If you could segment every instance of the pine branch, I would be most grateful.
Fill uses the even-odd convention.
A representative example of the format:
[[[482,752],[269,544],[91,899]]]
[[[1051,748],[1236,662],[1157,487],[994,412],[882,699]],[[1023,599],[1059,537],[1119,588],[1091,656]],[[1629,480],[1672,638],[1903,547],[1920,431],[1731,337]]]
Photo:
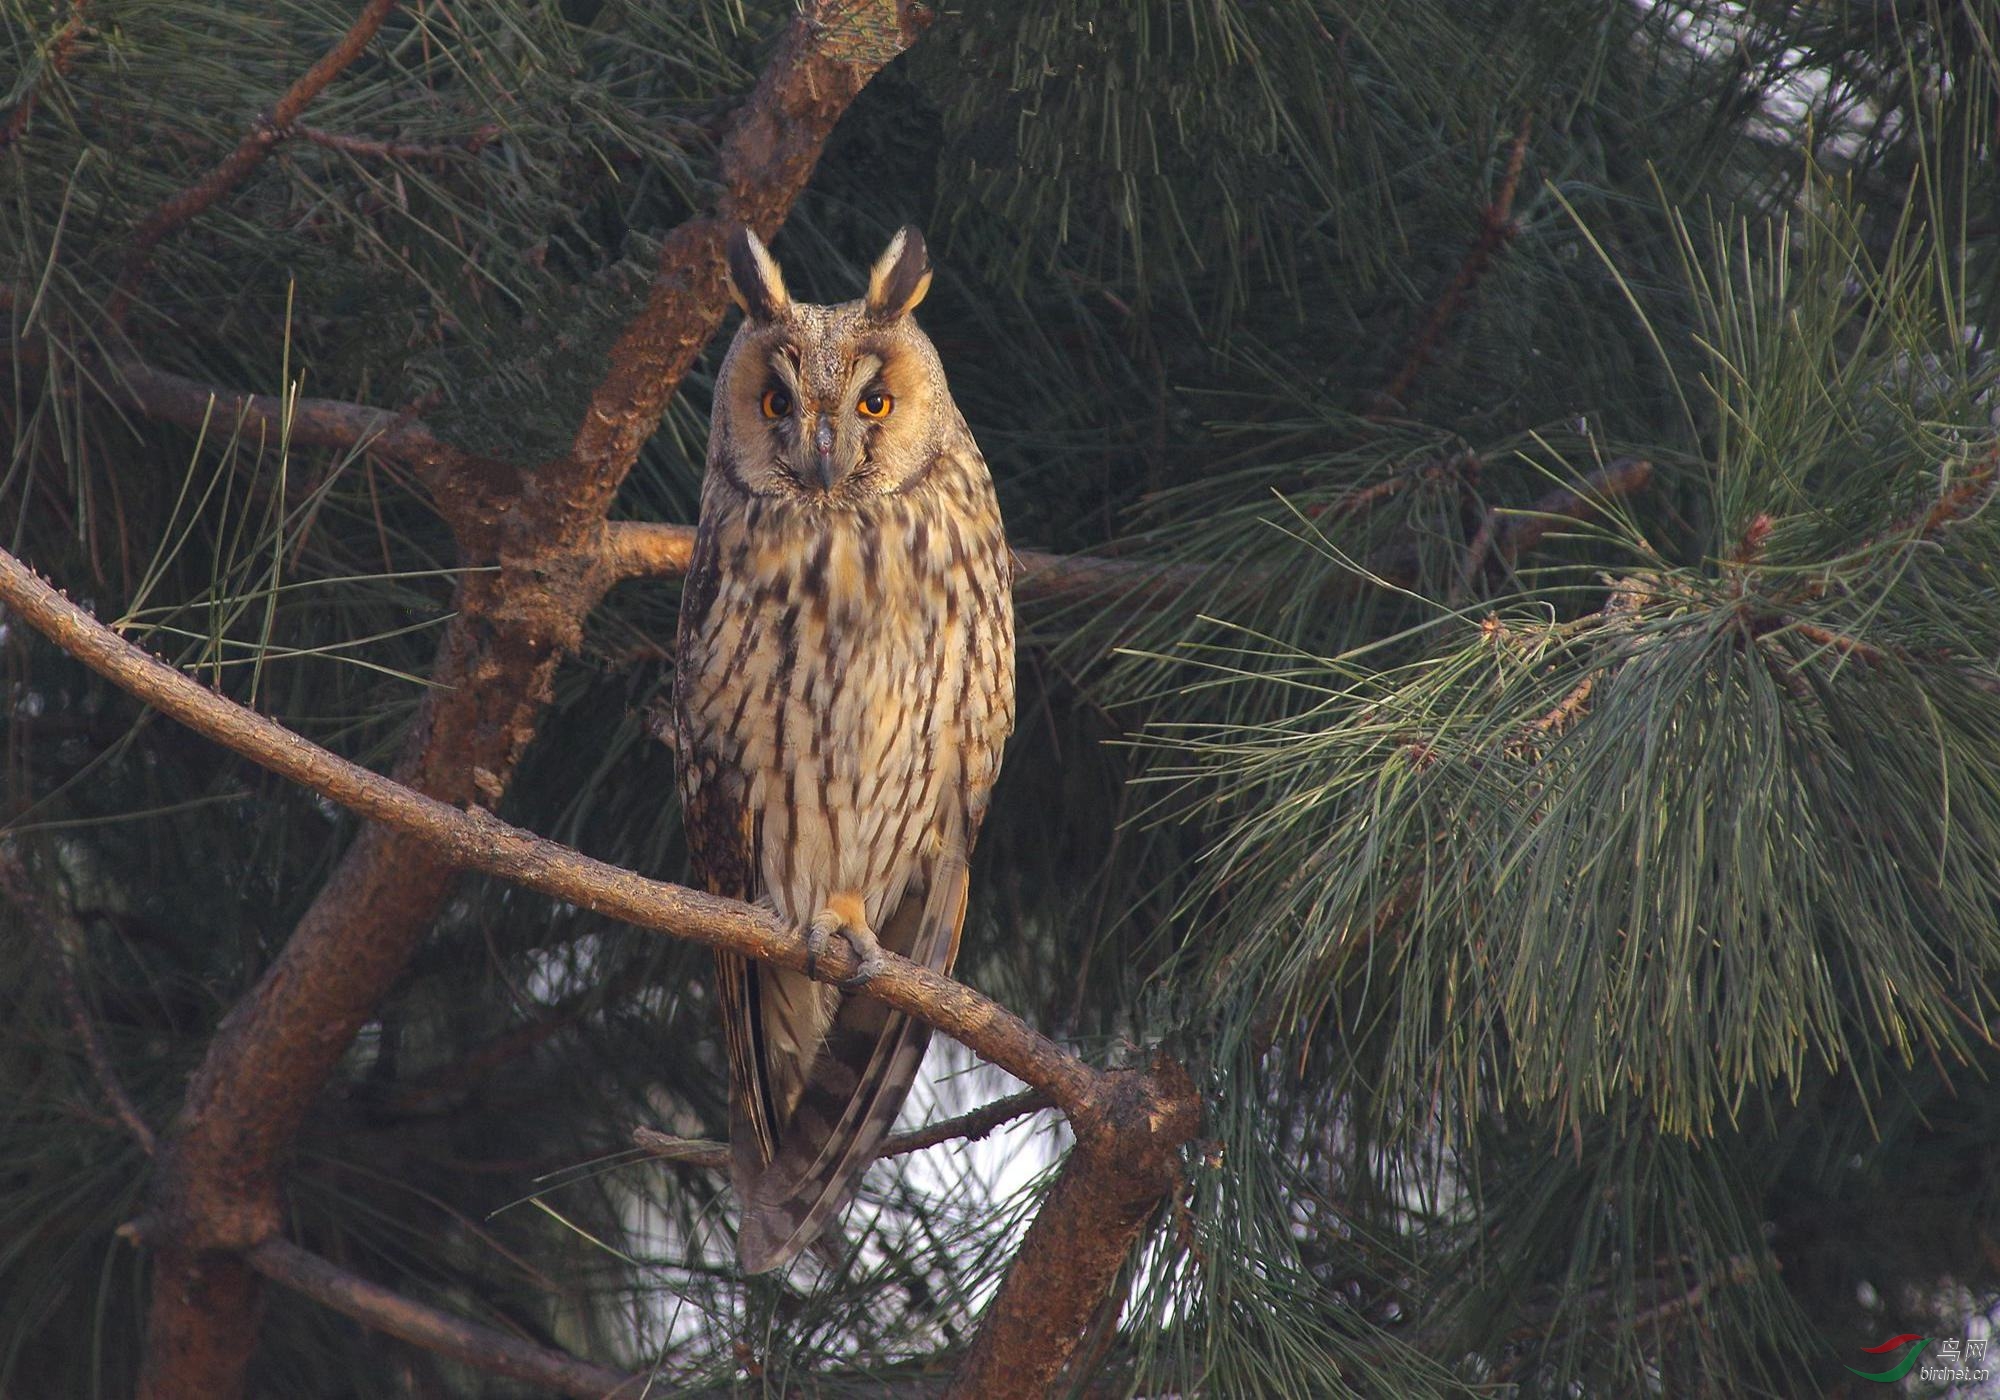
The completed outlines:
[[[749,209],[768,232],[800,193],[823,143],[859,88],[922,27],[910,0],[870,0],[866,5],[815,5],[792,21],[722,147],[718,217],[692,221],[668,236],[653,293],[607,361],[606,384],[594,397],[575,450],[557,462],[518,466],[458,457],[425,476],[434,501],[457,537],[463,573],[426,696],[395,772],[404,785],[454,808],[489,808],[503,797],[547,703],[558,664],[580,644],[583,620],[609,584],[601,563],[605,515],[643,440],[723,315],[722,242],[729,219]],[[290,1147],[333,1067],[399,975],[448,896],[457,866],[412,832],[369,824],[351,845],[256,988],[232,1011],[191,1080],[178,1135],[164,1145],[151,1208],[160,1223],[141,1394],[147,1400],[233,1400],[257,1336],[256,1277],[232,1252],[274,1234]]]
[[[60,77],[67,74],[77,43],[85,29],[88,0],[72,0],[69,16],[50,43],[44,66],[34,83],[20,99],[0,129],[0,153],[4,151],[26,131],[39,99],[42,78],[51,72]]]
[[[577,1400],[635,1400],[647,1392],[648,1376],[622,1374],[420,1304],[370,1282],[278,1237],[271,1237],[246,1252],[244,1258],[256,1272],[374,1330],[460,1362],[485,1373],[533,1383]]]
[[[1204,565],[1177,565],[1085,555],[1065,555],[1033,550],[1016,550],[1015,596],[1023,598],[1097,596],[1115,592],[1147,598],[1180,591],[1212,576]],[[694,526],[640,522],[614,522],[605,529],[605,569],[617,581],[645,578],[666,579],[682,577],[691,563],[695,534]]]
[[[397,0],[367,0],[359,17],[342,38],[287,90],[267,113],[261,115],[236,148],[200,180],[166,199],[144,220],[132,236],[126,262],[107,305],[106,314],[114,324],[123,323],[138,281],[150,264],[153,251],[164,238],[220,200],[252,173],[287,136],[294,124],[325,87],[364,51],[395,7]]]
[[[876,1152],[877,1161],[904,1155],[954,1140],[979,1141],[1004,1124],[1053,1105],[1046,1092],[1032,1088],[1000,1099],[963,1114],[886,1138]],[[730,1147],[724,1143],[675,1136],[643,1125],[633,1130],[631,1141],[657,1159],[725,1172],[730,1166]]]
[[[148,416],[189,428],[239,425],[250,435],[276,440],[286,419],[284,398],[221,388],[133,361],[119,361],[108,367],[103,388],[109,398]],[[292,402],[288,438],[292,446],[340,450],[361,448],[424,473],[463,467],[469,456],[436,436],[421,420],[410,414],[338,400],[301,397]]]
[[[921,964],[888,952],[859,991],[936,1028],[1047,1095],[1070,1119],[1078,1143],[982,1325],[981,1334],[954,1382],[954,1396],[1039,1396],[1082,1338],[1147,1221],[1175,1180],[1170,1160],[1198,1126],[1199,1099],[1184,1069],[1162,1056],[1146,1070],[1097,1071],[979,993]],[[841,984],[861,973],[859,956],[843,943],[814,958],[803,931],[784,925],[766,909],[639,877],[505,824],[481,809],[459,810],[369,771],[228,700],[129,643],[58,593],[12,555],[0,550],[0,600],[22,621],[129,694],[276,774],[430,846],[455,868],[480,871],[628,923]],[[252,1251],[277,1238],[277,1212],[251,1209],[206,1219],[205,1251],[194,1267],[212,1270],[216,1251]],[[173,1221],[173,1241],[189,1224]],[[157,1216],[144,1233],[158,1238]]]
[[[74,1031],[100,1089],[121,1124],[149,1157],[156,1154],[155,1136],[126,1091],[97,1030],[62,943],[55,916],[44,906],[17,854],[8,846],[0,843],[0,892],[15,904],[41,944]]]
[[[1211,565],[1111,558],[1086,554],[1066,555],[1034,550],[1016,550],[1015,594],[1020,599],[1116,596],[1129,607],[1159,606],[1195,585],[1210,584],[1245,591],[1283,582],[1283,575],[1255,567],[1240,569],[1224,580]],[[1629,457],[1589,476],[1577,487],[1552,490],[1524,511],[1490,511],[1472,546],[1467,565],[1468,577],[1495,554],[1509,562],[1538,545],[1557,524],[1591,521],[1611,500],[1635,494],[1651,482],[1652,464]],[[606,526],[601,567],[609,581],[684,576],[693,556],[694,526],[626,521]],[[1370,555],[1362,575],[1351,581],[1345,591],[1357,593],[1377,581],[1405,587],[1417,578],[1417,557],[1408,546],[1391,544]]]
[[[1511,566],[1521,553],[1535,548],[1556,525],[1591,521],[1614,499],[1634,494],[1650,483],[1653,467],[1648,460],[1624,457],[1586,478],[1578,487],[1551,490],[1525,511],[1490,508],[1469,546],[1452,597],[1461,598],[1492,559],[1505,566]]]
[[[1407,409],[1410,393],[1423,369],[1434,360],[1447,328],[1493,262],[1493,258],[1519,234],[1511,212],[1525,161],[1525,150],[1532,128],[1532,112],[1524,113],[1510,148],[1502,183],[1496,197],[1481,213],[1480,225],[1453,280],[1435,304],[1411,344],[1399,370],[1386,387],[1379,391],[1368,417],[1379,418]]]
[[[476,154],[500,136],[502,127],[489,123],[454,141],[428,143],[364,137],[334,132],[302,124],[293,127],[292,134],[305,141],[358,158],[399,161],[442,160]]]

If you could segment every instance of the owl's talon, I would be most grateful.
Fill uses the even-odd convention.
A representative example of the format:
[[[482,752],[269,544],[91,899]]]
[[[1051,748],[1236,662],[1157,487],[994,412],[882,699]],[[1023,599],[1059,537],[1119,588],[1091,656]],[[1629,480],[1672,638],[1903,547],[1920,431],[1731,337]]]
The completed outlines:
[[[865,985],[886,966],[882,949],[872,930],[862,923],[850,922],[831,909],[820,911],[806,929],[806,974],[817,981],[818,961],[825,951],[828,938],[837,932],[844,936],[855,953],[858,963],[856,971],[845,978],[836,979],[835,985],[844,991],[855,991]]]
[[[872,932],[864,929],[858,931],[862,936],[858,938],[856,929],[846,928],[845,932],[856,953],[858,961],[857,970],[846,978],[838,979],[836,984],[842,991],[855,992],[866,986],[875,976],[886,968],[886,960],[879,945]]]

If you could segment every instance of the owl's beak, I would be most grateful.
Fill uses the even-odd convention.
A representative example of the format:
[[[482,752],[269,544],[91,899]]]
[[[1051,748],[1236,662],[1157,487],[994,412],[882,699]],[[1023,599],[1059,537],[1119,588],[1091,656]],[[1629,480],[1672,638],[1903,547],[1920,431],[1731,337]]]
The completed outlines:
[[[814,433],[814,466],[817,477],[823,489],[832,489],[838,474],[834,458],[835,436],[834,425],[828,417],[820,417]]]

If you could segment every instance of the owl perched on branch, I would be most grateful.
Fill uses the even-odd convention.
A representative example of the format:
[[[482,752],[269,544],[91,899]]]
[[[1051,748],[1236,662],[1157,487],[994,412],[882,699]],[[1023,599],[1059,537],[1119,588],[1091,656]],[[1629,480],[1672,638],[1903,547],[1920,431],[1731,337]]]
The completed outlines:
[[[766,904],[805,933],[815,954],[842,935],[861,959],[858,988],[886,948],[945,973],[953,966],[965,913],[969,857],[1014,719],[1011,560],[987,467],[951,396],[936,349],[911,317],[932,282],[922,235],[905,227],[873,266],[864,298],[832,307],[792,302],[776,264],[754,233],[739,229],[728,244],[731,292],[745,314],[717,378],[697,540],[679,619],[675,704],[685,820],[694,879],[714,893]],[[724,953],[717,957],[718,997],[730,1066],[733,1175],[742,1210],[738,1258],[753,1273],[787,1264],[846,1206],[904,1100],[928,1042],[928,1029],[876,1001]]]

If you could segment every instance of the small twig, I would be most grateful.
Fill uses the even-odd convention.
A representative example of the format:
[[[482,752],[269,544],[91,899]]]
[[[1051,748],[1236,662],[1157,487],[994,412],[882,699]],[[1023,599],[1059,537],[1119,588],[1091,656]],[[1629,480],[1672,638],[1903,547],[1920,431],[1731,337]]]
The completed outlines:
[[[1748,1258],[1738,1256],[1729,1260],[1725,1266],[1709,1277],[1698,1281],[1685,1291],[1634,1315],[1629,1325],[1635,1331],[1669,1320],[1703,1305],[1712,1293],[1721,1288],[1745,1284],[1753,1280],[1759,1270]]]
[[[1503,179],[1495,199],[1483,209],[1478,230],[1456,274],[1419,329],[1396,375],[1377,395],[1367,417],[1380,419],[1407,407],[1408,396],[1422,370],[1433,360],[1447,327],[1490,266],[1494,256],[1518,235],[1518,226],[1513,222],[1512,211],[1524,163],[1526,147],[1532,127],[1532,112],[1523,114],[1511,146]]]
[[[1536,740],[1558,735],[1568,728],[1584,711],[1599,680],[1622,663],[1615,661],[1608,666],[1592,669],[1550,710],[1524,724],[1506,743],[1504,751],[1517,756],[1532,753]],[[1637,611],[1651,596],[1650,591],[1633,579],[1613,580],[1610,596],[1595,612],[1578,621],[1582,625],[1601,625],[1608,620]]]
[[[103,1094],[121,1123],[149,1157],[155,1154],[156,1137],[125,1091],[82,995],[52,912],[43,904],[23,864],[12,849],[0,843],[0,890],[14,903],[41,943],[78,1041]]]
[[[76,44],[86,26],[87,0],[72,0],[69,18],[51,40],[43,69],[0,127],[0,151],[6,150],[27,128],[40,95],[42,79],[51,73],[61,77],[67,74]]]
[[[1550,711],[1530,722],[1526,727],[1527,736],[1530,740],[1558,735],[1572,723],[1586,706],[1599,677],[1599,672],[1591,671]]]
[[[1509,565],[1521,553],[1535,547],[1557,524],[1581,523],[1593,519],[1610,500],[1637,493],[1651,481],[1652,463],[1639,458],[1622,458],[1588,477],[1577,488],[1559,488],[1544,495],[1524,512],[1494,507],[1487,512],[1469,547],[1452,595],[1454,601],[1462,598],[1492,556]]]
[[[1416,472],[1404,471],[1335,500],[1311,507],[1304,513],[1310,518],[1345,518],[1365,513],[1380,503],[1416,484],[1438,480],[1448,476],[1477,477],[1482,464],[1474,452],[1461,452],[1430,462]]]
[[[1542,496],[1525,512],[1510,513],[1498,540],[1498,557],[1508,564],[1521,553],[1537,547],[1545,536],[1559,525],[1586,523],[1596,518],[1612,500],[1635,494],[1649,485],[1654,468],[1648,460],[1626,456],[1587,476],[1576,488],[1559,488]]]
[[[1955,523],[1990,499],[1996,478],[1996,465],[2000,465],[2000,446],[1989,451],[1985,459],[1972,469],[1961,483],[1943,493],[1919,520],[1906,523],[1900,528],[1906,531],[1914,528],[1920,538],[1930,538],[1946,525]]]
[[[204,427],[241,428],[248,437],[275,441],[285,427],[286,401],[278,396],[258,394],[212,385],[128,358],[105,362],[82,358],[77,364],[87,378],[109,402],[159,420],[199,431]],[[347,401],[300,396],[290,402],[289,443],[295,447],[343,449],[359,448],[422,472],[470,463],[470,455],[442,440],[411,411],[388,410]],[[41,365],[52,351],[47,338],[36,335],[0,347],[0,356],[25,364]],[[0,287],[0,310],[6,306],[6,289]]]
[[[1983,506],[1991,499],[1996,483],[1996,468],[2000,468],[2000,443],[1988,449],[1984,458],[1971,467],[1962,481],[1941,493],[1938,499],[1922,510],[1891,525],[1887,530],[1867,537],[1849,553],[1853,556],[1867,555],[1880,547],[1905,544],[1911,539],[1932,540],[1946,527],[1957,523]],[[1823,579],[1805,590],[1808,598],[1822,598],[1832,586],[1831,580]]]
[[[649,1377],[620,1373],[423,1305],[366,1280],[280,1238],[268,1239],[246,1252],[246,1261],[259,1273],[373,1329],[435,1353],[455,1359],[486,1373],[531,1382],[579,1400],[635,1400],[646,1392]]]
[[[1962,682],[1987,694],[2000,695],[2000,679],[1970,670],[1948,655],[1927,658],[1916,655],[1899,646],[1881,646],[1818,624],[1776,613],[1766,613],[1751,619],[1750,629],[1753,636],[1762,637],[1781,632],[1792,632],[1817,647],[1830,650],[1874,668],[1883,668],[1895,663],[1912,670],[1931,666],[1944,668]]]
[[[1003,1098],[966,1113],[921,1128],[888,1136],[876,1151],[877,1161],[904,1155],[954,1140],[979,1141],[1009,1121],[1055,1105],[1046,1093],[1037,1089],[1029,1089]],[[712,1170],[726,1170],[731,1162],[729,1145],[707,1140],[683,1138],[641,1125],[632,1131],[632,1142],[655,1158]]]
[[[334,132],[302,124],[293,127],[292,134],[310,143],[359,158],[410,161],[432,159],[441,160],[476,154],[500,136],[502,129],[498,124],[487,123],[466,136],[443,142],[428,143],[366,137]]]
[[[369,0],[347,33],[289,88],[268,112],[259,117],[237,147],[202,178],[164,201],[143,221],[132,237],[126,262],[107,305],[106,314],[114,324],[121,323],[131,303],[137,281],[149,265],[154,248],[173,231],[207,209],[244,180],[290,132],[299,117],[324,88],[365,50],[394,8],[398,0]]]

